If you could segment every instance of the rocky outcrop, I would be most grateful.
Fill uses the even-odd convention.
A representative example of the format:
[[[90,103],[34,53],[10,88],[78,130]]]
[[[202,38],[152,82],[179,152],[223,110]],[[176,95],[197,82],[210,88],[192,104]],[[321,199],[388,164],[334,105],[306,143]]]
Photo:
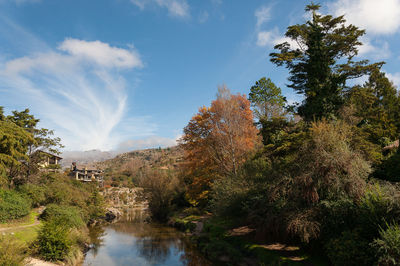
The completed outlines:
[[[113,207],[110,207],[106,208],[105,220],[108,222],[114,222],[118,220],[122,215],[122,212],[118,209]]]

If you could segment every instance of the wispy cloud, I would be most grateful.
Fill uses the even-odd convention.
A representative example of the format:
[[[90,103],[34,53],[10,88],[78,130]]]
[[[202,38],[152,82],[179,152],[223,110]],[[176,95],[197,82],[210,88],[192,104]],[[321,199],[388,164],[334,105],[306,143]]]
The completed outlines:
[[[204,11],[200,13],[198,19],[199,23],[204,23],[208,20],[209,16],[209,13],[206,11]]]
[[[347,21],[352,24],[358,26],[367,30],[367,33],[380,34],[392,34],[398,32],[400,29],[400,0],[382,0],[378,1],[374,0],[337,0],[329,3],[329,11],[337,15],[345,15]]]
[[[67,38],[55,49],[49,49],[42,53],[35,52],[22,57],[0,62],[0,77],[2,96],[7,97],[9,104],[15,103],[29,107],[41,118],[46,126],[56,129],[57,134],[62,138],[68,149],[82,150],[93,149],[111,149],[124,139],[137,136],[152,135],[157,127],[145,117],[136,117],[126,118],[127,102],[126,81],[124,77],[124,73],[143,66],[139,53],[134,48],[126,49],[115,47],[100,41],[89,41]],[[130,123],[125,125],[120,122],[123,118]]]
[[[285,42],[289,43],[292,49],[296,49],[301,47],[299,45],[296,41],[284,36],[282,35],[284,34],[280,34],[278,29],[274,28],[273,30],[267,31],[258,31],[257,34],[257,39],[256,44],[261,47],[265,47],[268,46],[272,49],[275,45]]]
[[[390,58],[391,54],[389,43],[385,41],[378,41],[378,43],[374,44],[372,43],[370,39],[366,38],[364,38],[360,41],[364,44],[359,47],[359,56],[363,57],[366,56],[370,57],[376,60],[382,60]]]
[[[142,10],[144,10],[146,6],[151,5],[156,5],[160,7],[165,8],[167,9],[169,14],[174,17],[182,17],[180,18],[190,17],[190,13],[189,6],[186,0],[131,0],[131,2]]]
[[[271,7],[268,7],[264,6],[262,7],[261,7],[255,11],[255,16],[257,20],[256,24],[257,28],[258,28],[264,24],[266,22],[271,19]]]

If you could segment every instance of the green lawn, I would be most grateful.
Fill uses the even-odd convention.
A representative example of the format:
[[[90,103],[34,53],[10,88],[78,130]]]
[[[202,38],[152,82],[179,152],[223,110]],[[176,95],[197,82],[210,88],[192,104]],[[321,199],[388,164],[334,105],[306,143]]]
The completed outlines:
[[[34,241],[37,237],[38,236],[38,232],[40,229],[41,225],[39,224],[34,226],[19,229],[13,230],[12,229],[12,233],[14,233],[15,238],[19,239],[20,240],[25,243],[30,243]]]
[[[29,244],[37,238],[38,232],[42,224],[33,225],[37,220],[39,214],[36,210],[32,210],[30,214],[23,218],[6,223],[0,225],[0,229],[3,229],[0,234],[6,235],[10,235],[21,241],[21,242]]]
[[[33,224],[39,215],[37,209],[33,209],[28,215],[22,218],[5,223],[0,224],[0,229],[5,228],[11,228],[16,227]]]

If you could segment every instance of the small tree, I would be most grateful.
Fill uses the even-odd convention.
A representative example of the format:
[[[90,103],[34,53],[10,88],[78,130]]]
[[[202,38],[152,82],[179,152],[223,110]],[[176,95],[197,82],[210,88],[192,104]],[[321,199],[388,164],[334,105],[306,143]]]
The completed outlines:
[[[268,78],[263,77],[250,88],[249,99],[253,108],[255,115],[258,120],[257,124],[261,127],[260,132],[263,138],[264,145],[274,143],[276,138],[279,137],[281,131],[288,126],[287,112],[285,111],[286,98],[282,96],[281,89],[278,87]]]
[[[64,259],[71,247],[71,241],[68,236],[69,232],[69,229],[55,221],[50,221],[45,223],[39,233],[38,238],[39,252],[42,257],[46,260],[55,261]]]

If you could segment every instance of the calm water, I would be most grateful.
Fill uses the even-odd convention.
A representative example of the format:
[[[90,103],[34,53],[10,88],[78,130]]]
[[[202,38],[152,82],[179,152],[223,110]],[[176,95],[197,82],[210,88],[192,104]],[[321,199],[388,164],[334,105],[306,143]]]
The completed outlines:
[[[94,246],[87,254],[83,265],[105,265],[109,266],[118,265],[169,265],[173,266],[184,265],[211,265],[202,258],[183,234],[175,229],[156,224],[149,224],[133,219],[135,221],[126,221],[120,222],[104,227],[98,227],[91,230],[91,236]]]

